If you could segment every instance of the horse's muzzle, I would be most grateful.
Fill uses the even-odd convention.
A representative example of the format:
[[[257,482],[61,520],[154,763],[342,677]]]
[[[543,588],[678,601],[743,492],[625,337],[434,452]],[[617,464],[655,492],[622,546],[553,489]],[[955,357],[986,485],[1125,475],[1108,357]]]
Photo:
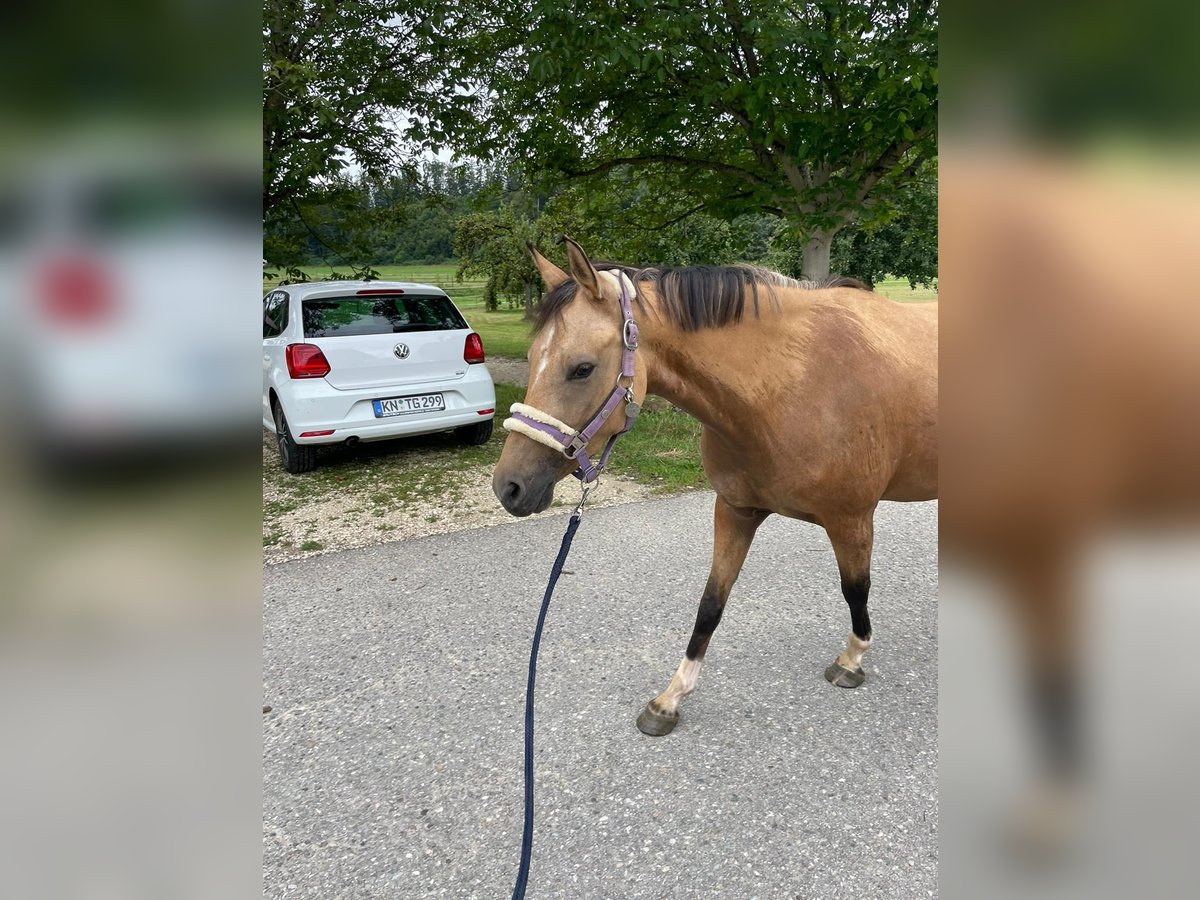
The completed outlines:
[[[524,517],[536,512],[544,511],[552,504],[556,480],[553,473],[538,473],[530,476],[514,475],[502,475],[498,470],[493,477],[493,490],[504,508],[511,514],[518,517]]]

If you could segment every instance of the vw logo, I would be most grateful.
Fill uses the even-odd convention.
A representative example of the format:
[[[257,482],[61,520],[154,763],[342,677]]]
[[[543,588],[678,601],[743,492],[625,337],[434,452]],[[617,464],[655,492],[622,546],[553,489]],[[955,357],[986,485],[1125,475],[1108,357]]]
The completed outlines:
[[[393,352],[396,357],[401,360],[405,359],[409,356],[410,350],[407,344],[401,343],[395,345]]]

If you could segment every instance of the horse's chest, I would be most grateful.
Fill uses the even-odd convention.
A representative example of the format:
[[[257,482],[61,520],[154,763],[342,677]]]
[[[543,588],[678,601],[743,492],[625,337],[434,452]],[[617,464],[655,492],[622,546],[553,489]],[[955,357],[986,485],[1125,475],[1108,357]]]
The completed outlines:
[[[727,502],[736,507],[774,509],[780,500],[782,483],[787,481],[779,467],[781,461],[777,455],[749,445],[733,446],[706,430],[702,435],[701,444],[702,458],[707,476],[715,491]]]
[[[808,441],[754,441],[730,442],[705,430],[700,441],[706,474],[715,491],[727,502],[736,507],[765,509],[783,515],[805,518],[846,505],[858,506],[878,500],[887,478],[880,461],[884,459],[874,441],[869,447],[862,447],[844,438],[828,444]]]

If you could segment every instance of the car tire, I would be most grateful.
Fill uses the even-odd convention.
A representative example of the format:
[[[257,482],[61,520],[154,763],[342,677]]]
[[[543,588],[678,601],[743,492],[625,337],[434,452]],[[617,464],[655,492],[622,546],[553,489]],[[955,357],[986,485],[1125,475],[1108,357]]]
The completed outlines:
[[[492,437],[494,420],[489,418],[488,420],[456,429],[456,434],[467,446],[477,446],[485,443]]]
[[[277,402],[273,406],[277,440],[277,444],[282,466],[289,474],[302,474],[313,470],[316,465],[316,447],[309,445],[300,445],[296,443],[290,432],[286,418],[281,405]]]

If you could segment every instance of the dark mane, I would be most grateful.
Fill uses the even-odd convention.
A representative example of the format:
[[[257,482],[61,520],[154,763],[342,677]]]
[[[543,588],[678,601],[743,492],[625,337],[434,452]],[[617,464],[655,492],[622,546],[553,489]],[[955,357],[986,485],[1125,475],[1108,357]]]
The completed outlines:
[[[764,268],[746,265],[720,266],[702,265],[637,269],[617,264],[597,261],[593,263],[598,270],[617,270],[628,276],[636,288],[635,304],[645,310],[644,284],[652,284],[659,299],[658,309],[673,324],[686,331],[720,327],[739,322],[744,314],[748,293],[755,317],[760,313],[760,295],[777,305],[776,287],[815,289],[850,287],[870,291],[870,287],[854,278],[832,277],[817,281],[792,279]],[[535,311],[534,333],[559,316],[576,294],[576,281],[570,279],[545,294]]]

